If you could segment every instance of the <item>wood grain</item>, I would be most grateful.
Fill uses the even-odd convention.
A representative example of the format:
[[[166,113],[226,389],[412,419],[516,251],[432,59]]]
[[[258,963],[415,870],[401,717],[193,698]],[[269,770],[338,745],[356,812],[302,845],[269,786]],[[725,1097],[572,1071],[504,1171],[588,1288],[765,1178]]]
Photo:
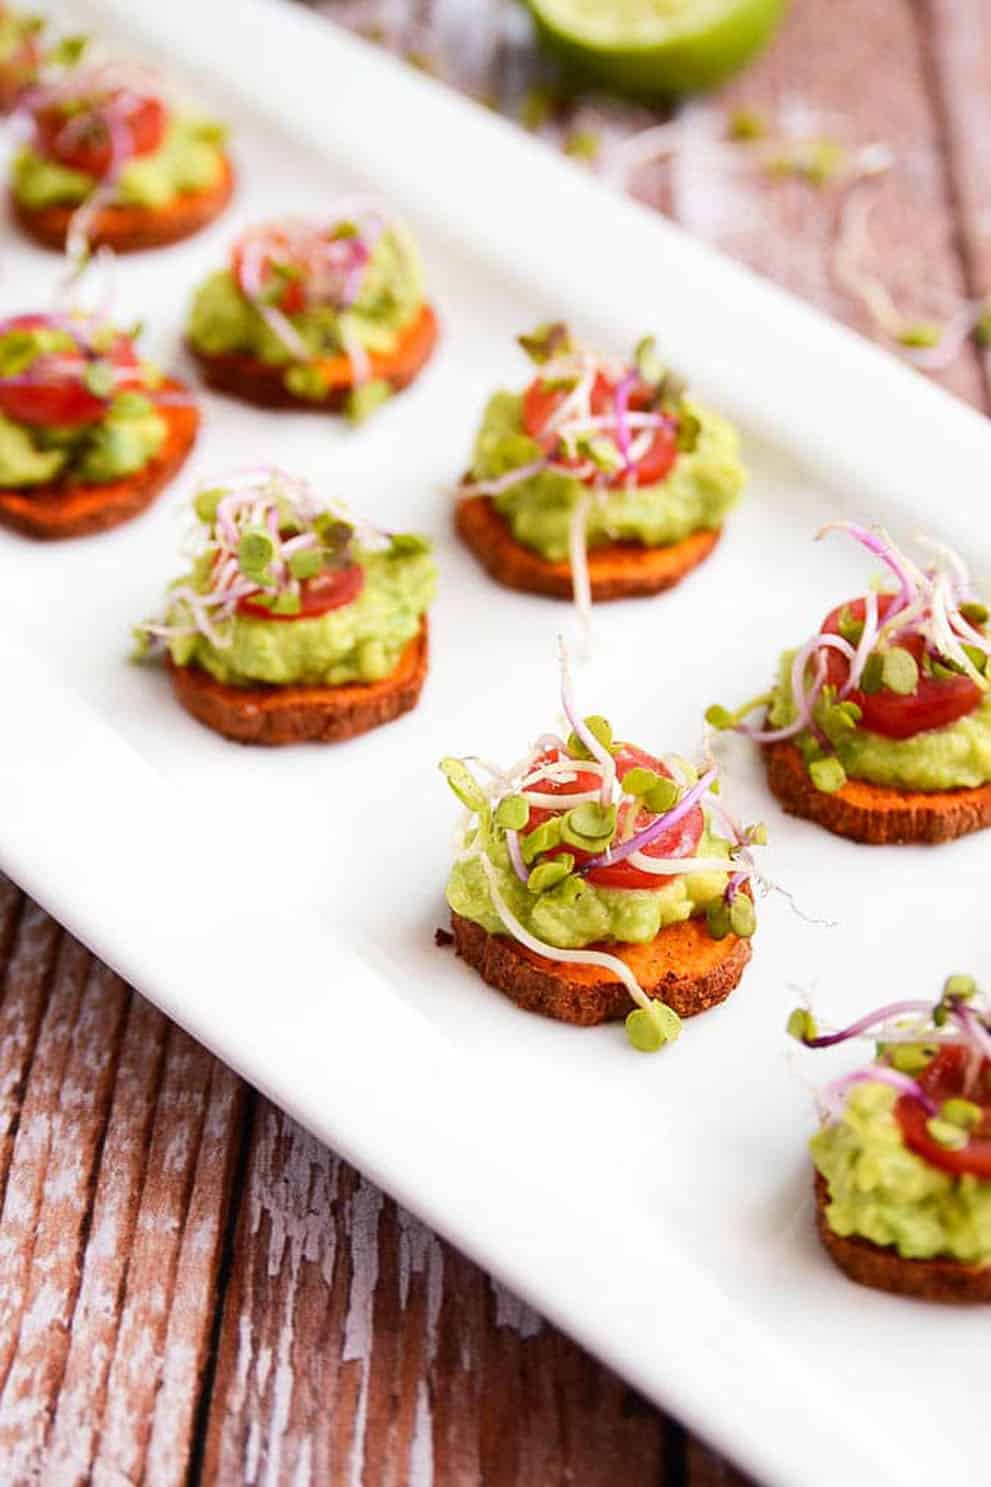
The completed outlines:
[[[282,1114],[263,1102],[258,1113],[221,1337],[204,1472],[205,1482],[356,1484],[493,1484],[572,1482],[604,1487],[619,1480],[635,1484],[663,1481],[665,1426],[655,1412],[637,1404],[622,1384],[336,1158]]]
[[[214,1315],[216,1267],[225,1224],[230,1166],[236,1148],[241,1092],[237,1080],[0,878],[0,947],[5,953],[0,1010],[0,1092],[2,1099],[0,1249],[0,1478],[6,1484],[53,1483],[181,1482],[190,1450],[200,1371]],[[149,1441],[157,1444],[152,1462],[145,1466]]]
[[[271,1487],[554,1487],[743,1487],[738,1473],[626,1387],[231,1074],[126,987],[0,876],[0,1482],[12,1485],[130,1484]],[[743,104],[862,146],[883,139],[899,162],[877,193],[871,264],[908,317],[942,319],[964,298],[991,290],[991,20],[985,0],[795,0],[790,20],[770,52],[720,94],[683,110],[678,159],[643,170],[636,191],[692,230],[866,333],[864,312],[834,281],[831,244],[842,193],[768,178],[735,150],[715,149],[728,109]],[[319,8],[439,72],[455,85],[516,117],[534,83],[556,92],[553,70],[534,51],[524,10],[508,0],[333,0]],[[552,148],[587,127],[614,144],[659,118],[643,108],[580,97],[557,102],[540,129]],[[969,349],[940,380],[979,406],[988,396],[980,359]]]

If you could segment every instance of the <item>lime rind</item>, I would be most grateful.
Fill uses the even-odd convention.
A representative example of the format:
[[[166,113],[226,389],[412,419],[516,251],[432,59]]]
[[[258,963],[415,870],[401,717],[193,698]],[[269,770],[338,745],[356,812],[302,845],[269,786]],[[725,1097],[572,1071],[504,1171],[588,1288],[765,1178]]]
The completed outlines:
[[[614,90],[644,98],[669,97],[710,87],[740,68],[768,41],[785,14],[789,0],[621,0],[528,0],[542,39],[577,76]]]

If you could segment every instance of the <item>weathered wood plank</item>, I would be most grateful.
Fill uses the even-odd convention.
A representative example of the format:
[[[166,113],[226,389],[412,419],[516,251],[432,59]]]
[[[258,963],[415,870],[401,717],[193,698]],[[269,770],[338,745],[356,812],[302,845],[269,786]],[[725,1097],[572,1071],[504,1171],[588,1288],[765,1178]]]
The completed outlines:
[[[664,1426],[655,1412],[635,1405],[624,1386],[340,1162],[281,1113],[265,1105],[258,1118],[222,1329],[204,1472],[204,1482],[359,1484],[462,1487],[482,1481],[497,1487],[572,1481],[599,1487],[621,1480],[630,1487],[661,1481]]]
[[[14,888],[4,880],[4,946],[9,948],[0,985],[0,1194],[5,1192],[24,1088],[44,1010],[59,932],[57,926],[39,909],[28,905]],[[0,1221],[0,1259],[3,1255],[3,1227]]]
[[[92,1184],[108,1112],[117,1044],[127,1002],[126,987],[65,936],[51,1000],[29,1080],[7,1193],[10,1201],[23,1177],[40,1199],[30,1251],[30,1267],[22,1267],[26,1283],[14,1293],[20,1299],[15,1346],[0,1398],[0,1456],[11,1481],[30,1480],[40,1469],[47,1432],[64,1369],[68,1330],[78,1291],[79,1265]],[[48,1082],[60,1062],[63,1035],[70,1041],[58,1084]],[[28,1174],[24,1169],[38,1157],[38,1167]],[[10,1209],[4,1205],[5,1230],[10,1223]]]
[[[132,998],[122,1046],[82,1273],[62,1387],[57,1401],[49,1444],[46,1475],[52,1482],[83,1483],[90,1473],[106,1402],[107,1381],[119,1323],[120,1303],[133,1239],[138,1203],[145,1172],[149,1134],[161,1072],[167,1024],[143,998]]]
[[[0,1180],[3,1186],[0,1240],[0,1479],[9,1487],[146,1480],[177,1487],[186,1474],[201,1370],[215,1310],[216,1274],[238,1132],[241,1096],[238,1080],[189,1040],[0,877]],[[155,1451],[146,1464],[143,1447],[150,1438]]]
[[[909,0],[866,6],[859,0],[795,0],[789,19],[771,49],[717,97],[691,106],[684,114],[684,146],[673,169],[673,212],[682,224],[867,335],[877,334],[862,306],[837,284],[831,259],[841,191],[836,187],[819,190],[793,178],[775,182],[738,164],[747,147],[713,152],[710,142],[721,135],[726,110],[745,105],[775,119],[805,120],[810,132],[834,136],[849,149],[884,142],[895,156],[895,168],[875,186],[865,267],[885,285],[902,313],[910,319],[944,321],[968,295],[941,136],[941,120],[933,105],[920,7]],[[975,353],[967,351],[938,380],[972,402],[983,403],[983,383]]]
[[[139,1201],[107,1390],[107,1401],[91,1475],[93,1487],[111,1487],[122,1480],[141,1480],[154,1424],[160,1440],[166,1423],[155,1415],[156,1398],[166,1376],[173,1409],[183,1405],[173,1424],[185,1423],[186,1435],[171,1442],[180,1471],[189,1447],[188,1430],[210,1318],[211,1289],[226,1201],[225,1184],[217,1181],[218,1167],[224,1168],[229,1158],[216,1148],[232,1145],[237,1111],[226,1080],[218,1079],[222,1109],[208,1115],[215,1060],[174,1025],[167,1032],[165,1063],[150,1133],[145,1180]],[[177,1297],[176,1282],[187,1243],[202,1252],[205,1265],[193,1291]],[[174,1328],[179,1351],[170,1355],[166,1366],[166,1342]],[[192,1314],[174,1321],[177,1307]],[[189,1282],[189,1256],[181,1274]],[[208,1187],[195,1188],[198,1175]]]

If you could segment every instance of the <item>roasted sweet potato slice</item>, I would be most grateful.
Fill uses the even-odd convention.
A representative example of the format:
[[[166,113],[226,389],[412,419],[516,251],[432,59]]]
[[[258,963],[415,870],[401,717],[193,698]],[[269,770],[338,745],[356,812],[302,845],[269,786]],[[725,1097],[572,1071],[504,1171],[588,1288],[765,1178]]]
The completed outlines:
[[[297,397],[284,384],[285,367],[270,365],[247,353],[239,352],[208,354],[189,344],[188,349],[197,361],[208,386],[261,407],[324,411],[340,410],[353,384],[353,370],[348,357],[340,356],[324,359],[320,364],[329,384],[326,396],[319,400]],[[370,358],[372,379],[388,381],[396,392],[410,384],[430,357],[438,338],[438,324],[435,312],[429,305],[424,305],[419,315],[403,333],[395,349],[387,355],[373,353]]]
[[[234,190],[234,173],[230,162],[225,156],[223,173],[215,185],[202,191],[182,194],[166,207],[154,208],[126,205],[108,205],[97,212],[87,236],[92,247],[108,246],[118,253],[128,253],[169,245],[191,236],[215,219],[228,204]],[[24,206],[11,191],[10,200],[13,215],[27,234],[42,246],[60,251],[64,248],[71,219],[76,209],[70,205],[35,208]]]
[[[813,821],[838,835],[866,844],[940,844],[991,825],[991,784],[970,788],[933,792],[903,790],[851,779],[837,792],[825,794],[814,787],[798,749],[787,739],[764,747],[769,787],[788,813]]]
[[[428,662],[428,622],[424,617],[419,633],[406,646],[394,671],[380,682],[350,683],[337,686],[269,685],[246,687],[220,683],[200,667],[167,664],[173,688],[181,704],[195,719],[227,738],[241,743],[271,746],[304,742],[340,742],[396,719],[416,706],[425,679]]]
[[[55,540],[93,534],[122,524],[145,509],[180,469],[195,441],[201,416],[194,405],[162,405],[158,410],[170,428],[160,453],[139,473],[99,485],[76,484],[67,479],[25,489],[0,489],[0,523],[36,539]],[[186,392],[182,383],[170,380],[163,384],[166,391]]]
[[[516,540],[509,525],[488,497],[470,496],[458,500],[454,520],[459,535],[495,581],[514,589],[555,598],[572,598],[572,567],[566,562],[553,563]],[[636,543],[612,543],[592,548],[587,552],[592,601],[596,602],[655,594],[675,585],[710,554],[721,536],[719,531],[698,531],[681,542],[653,549]]]
[[[947,1303],[991,1303],[991,1265],[980,1267],[968,1266],[947,1256],[930,1259],[905,1259],[893,1248],[881,1246],[859,1236],[842,1237],[833,1231],[826,1216],[829,1199],[828,1184],[818,1172],[815,1179],[816,1222],[821,1241],[836,1265],[850,1278],[861,1285],[919,1299]]]
[[[625,1017],[634,1008],[627,988],[604,967],[558,962],[539,956],[508,936],[491,934],[470,920],[452,912],[451,919],[456,951],[490,984],[507,995],[523,1009],[576,1025],[588,1026]],[[751,954],[750,941],[732,934],[721,940],[712,939],[703,920],[694,919],[666,928],[649,944],[599,947],[625,961],[645,991],[663,1001],[681,1017],[692,1017],[722,1002],[738,984]]]

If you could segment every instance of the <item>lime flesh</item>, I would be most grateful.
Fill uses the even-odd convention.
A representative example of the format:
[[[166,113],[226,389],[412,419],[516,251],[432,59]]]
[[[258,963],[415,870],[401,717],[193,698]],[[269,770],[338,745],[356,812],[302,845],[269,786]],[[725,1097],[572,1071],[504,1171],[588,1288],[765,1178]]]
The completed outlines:
[[[646,98],[669,97],[713,86],[741,67],[770,38],[787,9],[788,0],[528,0],[539,30],[547,45],[580,76],[612,90]]]

